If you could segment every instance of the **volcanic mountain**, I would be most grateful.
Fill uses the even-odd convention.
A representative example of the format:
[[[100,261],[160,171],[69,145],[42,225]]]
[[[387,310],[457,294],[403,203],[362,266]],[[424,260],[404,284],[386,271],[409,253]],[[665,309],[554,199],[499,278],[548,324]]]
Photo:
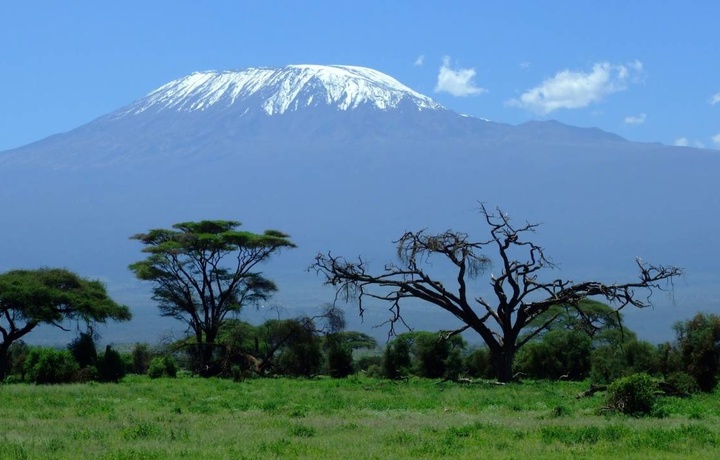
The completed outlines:
[[[137,243],[128,240],[129,235],[182,221],[217,218],[241,220],[251,232],[273,227],[291,234],[299,248],[281,255],[265,266],[266,274],[276,280],[281,290],[270,305],[281,307],[290,315],[309,313],[333,297],[306,268],[318,251],[366,257],[377,270],[394,257],[392,241],[409,229],[464,230],[480,241],[488,238],[477,211],[477,201],[501,208],[519,221],[543,222],[537,237],[561,268],[563,277],[617,281],[634,275],[634,257],[685,268],[693,282],[676,290],[675,304],[691,309],[669,307],[639,325],[651,331],[691,315],[691,310],[718,308],[717,269],[708,254],[719,253],[720,243],[709,236],[720,230],[720,189],[714,184],[720,161],[716,151],[631,142],[598,129],[572,127],[553,121],[532,121],[516,126],[460,115],[377,70],[351,66],[295,65],[279,68],[197,72],[168,83],[132,103],[73,130],[0,154],[0,208],[3,212],[0,268],[63,266],[105,280],[117,299],[130,304],[141,319],[132,331],[145,335],[119,338],[126,341],[147,340],[173,325],[157,317],[146,288],[133,279],[126,266],[142,257]],[[422,314],[409,317],[417,327],[438,328],[434,310],[417,307]],[[385,306],[379,304],[376,317],[382,319]],[[480,292],[488,287],[479,279],[476,289]]]
[[[203,156],[209,159],[269,145],[295,149],[310,145],[324,147],[339,143],[370,144],[369,149],[374,149],[376,144],[428,144],[447,145],[447,141],[464,146],[547,142],[560,143],[623,141],[620,137],[594,129],[580,129],[553,123],[530,123],[516,127],[460,115],[378,71],[361,67],[345,66],[293,65],[281,68],[254,68],[237,71],[217,71],[197,72],[170,82],[129,105],[95,120],[79,128],[0,155],[0,163],[26,164],[72,168],[143,161],[164,157]]]

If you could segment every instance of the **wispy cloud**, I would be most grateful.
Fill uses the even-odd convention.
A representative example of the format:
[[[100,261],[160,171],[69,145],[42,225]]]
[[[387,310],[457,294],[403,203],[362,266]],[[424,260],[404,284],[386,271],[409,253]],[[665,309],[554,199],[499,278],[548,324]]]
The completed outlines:
[[[419,55],[414,62],[414,65],[417,66],[421,66],[424,64],[425,56],[426,55]]]
[[[519,64],[519,66],[520,68],[526,70],[524,69],[529,69],[531,65],[531,63],[527,61],[524,61]]]
[[[642,113],[636,116],[629,116],[625,117],[624,122],[625,124],[632,125],[638,125],[643,124],[646,120],[646,113]]]
[[[525,92],[518,98],[507,101],[506,105],[524,108],[542,114],[547,114],[559,109],[571,109],[582,108],[599,101],[608,95],[626,90],[629,84],[641,82],[643,74],[643,65],[639,60],[628,64],[618,65],[602,62],[594,64],[590,72],[564,70],[559,72],[553,77],[545,80],[540,85]]]
[[[488,90],[476,86],[474,79],[476,72],[474,68],[461,68],[455,69],[451,68],[450,56],[443,57],[443,63],[439,70],[438,79],[434,92],[446,92],[452,95],[461,97],[482,94]]]
[[[717,147],[720,148],[720,132],[712,137],[713,144]]]
[[[684,147],[692,145],[693,147],[700,148],[705,148],[705,144],[700,141],[693,141],[692,143],[685,137],[681,137],[676,139],[673,143],[674,146],[679,146]],[[716,147],[720,148],[720,133],[719,133],[711,138]]]
[[[720,103],[720,92],[716,93],[717,94],[712,95],[709,101],[711,105],[715,105],[719,103]]]

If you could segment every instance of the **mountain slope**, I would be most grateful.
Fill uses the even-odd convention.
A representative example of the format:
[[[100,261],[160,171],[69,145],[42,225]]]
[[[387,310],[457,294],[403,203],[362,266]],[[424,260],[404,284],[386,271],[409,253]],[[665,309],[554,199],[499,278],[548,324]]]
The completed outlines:
[[[288,149],[301,145],[322,147],[326,145],[351,143],[358,148],[372,151],[375,144],[434,145],[436,149],[455,148],[495,149],[504,145],[582,145],[592,141],[623,142],[621,138],[601,131],[576,128],[553,122],[535,122],[517,127],[457,114],[381,72],[361,67],[344,66],[295,65],[279,68],[257,68],[229,72],[198,72],[173,81],[153,91],[141,99],[78,128],[11,151],[0,152],[0,165],[10,164],[59,168],[97,167],[203,157],[212,152],[212,157],[225,157],[246,149],[271,148]]]
[[[501,208],[519,221],[543,222],[537,239],[563,270],[545,277],[590,278],[613,282],[634,277],[634,258],[681,266],[691,274],[678,290],[674,302],[694,308],[720,308],[717,268],[708,254],[720,253],[720,241],[706,236],[720,232],[720,192],[715,179],[720,159],[715,151],[632,142],[594,128],[579,128],[548,121],[513,126],[458,115],[377,72],[351,67],[292,66],[283,68],[195,74],[172,82],[131,104],[80,127],[0,155],[0,208],[4,225],[0,231],[0,270],[22,267],[63,266],[106,281],[113,295],[132,306],[140,321],[120,331],[133,336],[125,341],[151,341],[174,323],[159,318],[146,290],[125,267],[143,256],[130,235],[182,221],[219,218],[241,220],[251,232],[274,228],[290,233],[298,246],[262,268],[281,288],[269,305],[284,308],[288,316],[309,313],[333,297],[306,268],[318,251],[331,251],[351,257],[361,254],[378,270],[393,258],[392,242],[407,229],[463,230],[479,241],[488,237],[476,211],[477,200]],[[630,325],[665,330],[658,340],[669,338],[671,321],[691,316],[662,295],[658,297],[660,319]],[[410,319],[417,328],[454,328],[453,320],[418,307],[424,314]],[[367,325],[383,321],[386,306],[377,305],[369,309]],[[473,296],[488,288],[481,277],[473,287]]]

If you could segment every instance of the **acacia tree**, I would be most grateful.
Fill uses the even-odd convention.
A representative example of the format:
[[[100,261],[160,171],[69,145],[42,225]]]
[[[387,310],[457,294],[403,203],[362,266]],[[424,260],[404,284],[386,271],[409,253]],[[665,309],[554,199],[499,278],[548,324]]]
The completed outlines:
[[[261,234],[237,230],[241,223],[234,221],[215,220],[174,224],[172,229],[156,229],[130,237],[145,244],[143,251],[149,255],[146,259],[129,266],[139,279],[153,282],[153,299],[157,302],[162,315],[185,322],[195,338],[195,355],[197,370],[204,375],[212,374],[213,351],[220,328],[228,316],[238,314],[244,306],[256,304],[267,299],[277,289],[275,284],[256,270],[258,265],[283,248],[295,247],[286,234],[275,230],[267,230]]]
[[[12,343],[29,333],[40,324],[48,324],[64,330],[68,330],[63,324],[69,321],[81,321],[90,325],[94,323],[102,323],[108,320],[125,321],[132,318],[128,307],[116,303],[109,297],[103,284],[98,281],[85,279],[67,270],[43,268],[35,270],[14,270],[0,274],[0,333],[2,337],[0,344],[0,380],[6,376],[8,360],[8,351]]]
[[[402,299],[413,298],[428,302],[450,313],[464,324],[460,329],[447,333],[448,337],[470,329],[478,333],[489,348],[498,380],[504,383],[512,379],[512,367],[517,350],[552,324],[559,316],[555,313],[538,325],[533,321],[556,305],[574,308],[582,315],[581,300],[594,296],[604,297],[618,311],[629,305],[641,308],[649,306],[651,293],[682,273],[679,268],[649,265],[638,259],[639,279],[625,284],[607,284],[597,281],[576,282],[559,278],[541,282],[538,275],[542,270],[556,267],[545,255],[543,248],[525,238],[535,232],[538,225],[526,223],[516,227],[500,209],[492,213],[482,204],[479,209],[490,230],[490,239],[473,243],[465,233],[450,231],[438,234],[429,234],[424,231],[407,232],[396,242],[398,262],[387,264],[381,273],[371,273],[365,260],[352,261],[330,254],[319,254],[311,267],[326,278],[326,283],[337,287],[336,299],[357,300],[361,317],[364,311],[364,298],[380,299],[391,303],[390,334],[394,333],[393,324],[403,321],[401,306]],[[468,285],[490,266],[492,260],[480,252],[496,250],[500,274],[489,276],[493,300],[480,294],[471,300]],[[455,275],[454,287],[447,287],[428,272],[439,259],[449,262]]]

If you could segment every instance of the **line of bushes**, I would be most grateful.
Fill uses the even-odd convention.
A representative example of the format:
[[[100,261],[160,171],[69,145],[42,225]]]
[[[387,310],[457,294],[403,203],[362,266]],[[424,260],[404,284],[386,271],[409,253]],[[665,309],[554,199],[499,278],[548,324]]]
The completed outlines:
[[[313,376],[319,374],[341,378],[362,370],[370,376],[395,379],[413,375],[426,378],[457,380],[462,377],[493,379],[495,374],[490,354],[486,348],[469,348],[462,336],[422,331],[399,334],[379,352],[375,340],[363,333],[334,329],[318,329],[311,317],[282,320],[271,320],[257,326],[238,320],[227,321],[214,348],[213,354],[219,374],[240,379],[255,375]],[[560,318],[546,331],[533,338],[517,352],[515,364],[515,373],[523,378],[557,380],[589,380],[595,384],[606,384],[634,374],[645,374],[666,381],[683,392],[712,391],[717,385],[720,360],[720,316],[701,313],[689,320],[675,324],[676,340],[657,345],[638,340],[633,332],[619,327],[620,318],[612,319],[602,307],[593,306],[592,329],[575,317]],[[13,379],[39,383],[54,383],[94,381],[117,382],[127,373],[147,374],[153,377],[174,377],[180,368],[192,372],[194,357],[198,351],[191,337],[169,345],[165,351],[153,350],[146,344],[137,344],[130,352],[120,353],[108,346],[99,354],[92,333],[82,333],[63,350],[29,347],[21,341],[12,345],[9,355]]]
[[[177,366],[172,356],[166,355],[157,356],[147,344],[138,344],[128,353],[120,353],[108,345],[102,353],[98,353],[92,333],[82,333],[64,349],[46,347],[32,347],[21,341],[14,343],[9,352],[10,376],[7,380],[16,380],[40,384],[53,384],[96,381],[101,382],[118,382],[128,373],[147,374],[153,377],[167,376],[174,377],[177,373]]]

